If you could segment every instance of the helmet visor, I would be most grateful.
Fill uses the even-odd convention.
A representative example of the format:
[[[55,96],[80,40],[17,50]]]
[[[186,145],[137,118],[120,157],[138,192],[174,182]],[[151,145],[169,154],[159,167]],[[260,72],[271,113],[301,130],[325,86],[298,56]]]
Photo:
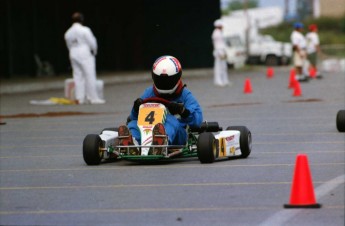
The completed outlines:
[[[152,72],[152,76],[155,86],[159,89],[168,91],[173,89],[176,85],[181,77],[181,71],[175,75],[169,76],[165,74],[157,75],[153,73]]]

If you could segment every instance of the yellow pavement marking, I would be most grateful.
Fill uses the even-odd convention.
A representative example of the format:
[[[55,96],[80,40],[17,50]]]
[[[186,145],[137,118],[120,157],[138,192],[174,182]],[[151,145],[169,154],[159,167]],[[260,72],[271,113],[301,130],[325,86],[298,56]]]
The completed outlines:
[[[9,156],[0,156],[0,159],[22,159],[24,160],[28,158],[49,158],[66,157],[68,158],[73,157],[78,157],[82,158],[82,156],[80,153],[79,155],[75,154],[62,154],[58,155],[37,155],[27,156],[23,155]]]
[[[131,188],[141,188],[150,187],[148,188],[157,187],[179,187],[202,186],[236,186],[259,185],[274,185],[285,184],[289,184],[292,182],[231,182],[225,183],[227,182],[223,183],[199,183],[177,184],[131,184],[125,185],[127,184],[109,185],[90,185],[60,186],[40,186],[6,187],[0,187],[1,192],[2,191],[9,190],[36,190],[57,189],[102,189]],[[318,182],[313,182],[316,183]]]
[[[260,210],[268,210],[277,209],[277,206],[264,207],[242,206],[235,207],[216,207],[192,208],[194,207],[188,208],[127,208],[97,209],[87,209],[65,210],[35,210],[29,211],[31,210],[25,211],[0,211],[0,215],[20,215],[24,214],[29,215],[37,215],[58,214],[80,214],[103,213],[131,213],[135,212],[139,213],[158,212],[193,212],[216,211],[222,211],[220,212],[229,211],[236,211],[251,210],[255,211]],[[339,206],[323,206],[323,208],[330,209],[344,209],[344,204]]]
[[[10,169],[0,170],[0,173],[23,172],[42,172],[75,171],[104,171],[108,170],[112,171],[121,170],[133,170],[154,169],[174,169],[197,168],[223,168],[244,167],[248,167],[246,168],[253,167],[289,167],[294,166],[295,162],[290,164],[256,164],[252,165],[242,164],[215,164],[211,165],[193,164],[187,165],[185,164],[167,165],[139,166],[133,167],[132,165],[128,166],[97,167],[89,167],[85,166],[84,168],[62,168],[48,169],[50,168],[44,169]],[[315,166],[343,166],[345,165],[344,161],[339,163],[312,163],[308,165]]]
[[[189,211],[193,212],[202,211],[217,211],[240,210],[262,210],[273,209],[272,207],[268,208],[269,207],[220,207],[210,208],[204,207],[206,208],[131,208],[119,209],[121,208],[115,209],[93,209],[71,210],[48,210],[26,211],[0,211],[0,215],[4,215],[25,214],[71,214],[94,213],[124,213],[129,212],[127,213],[136,212],[184,212]]]
[[[300,136],[307,135],[305,136],[312,135],[339,135],[339,132],[328,132],[310,133],[301,133],[295,132],[293,133],[255,133],[255,137],[268,136]],[[71,139],[84,138],[84,136],[79,136],[75,135],[73,136],[43,136],[45,137],[39,136],[26,136],[21,138],[21,140],[39,140],[64,139]],[[7,138],[9,139],[5,139],[9,141],[15,140],[15,139]],[[51,129],[55,131],[57,130],[53,129]]]
[[[255,133],[255,136],[297,136],[295,137],[302,135],[339,135],[339,132],[293,132],[289,133]]]
[[[46,148],[63,147],[79,147],[83,145],[81,144],[53,144],[48,144],[46,145],[21,145],[5,146],[0,146],[0,149],[12,149],[19,148],[17,149],[26,148]]]
[[[336,153],[345,153],[344,151],[332,150],[326,150],[324,151],[302,151],[304,152],[298,151],[265,151],[255,152],[259,154],[259,155],[262,154],[297,154],[301,153],[310,154],[314,154],[319,153],[323,154]]]
[[[43,155],[21,156],[0,156],[0,159],[22,159],[24,160],[28,158],[49,158],[66,157],[70,158],[71,157],[80,157],[81,159],[82,155],[80,154],[63,154],[59,155]],[[302,152],[300,151],[261,151],[259,152],[256,153],[258,154],[298,154]],[[315,154],[319,153],[323,154],[336,153],[344,153],[344,151],[338,151],[326,150],[324,151],[303,151],[303,153],[308,154]]]
[[[271,142],[253,142],[252,145],[261,145],[284,144],[345,144],[345,141],[273,141]],[[34,145],[21,145],[5,146],[1,146],[0,144],[0,149],[6,149],[25,148],[45,148],[64,147],[78,147],[82,146],[81,142],[80,144],[58,144]]]
[[[39,190],[62,189],[120,189],[137,188],[141,188],[164,187],[177,187],[210,186],[239,186],[262,185],[282,185],[291,184],[291,182],[286,182],[231,182],[209,183],[198,183],[164,184],[130,184],[96,185],[80,185],[58,186],[34,186],[12,187],[0,187],[0,191],[15,190]],[[314,181],[313,184],[321,184],[326,183],[323,181]],[[334,184],[340,184],[339,182]]]
[[[64,139],[62,140],[71,139],[84,139],[85,136],[65,136],[67,137],[61,136],[46,136],[42,137],[44,136],[38,137],[39,136],[31,137],[27,136],[25,137],[21,137],[21,141],[28,140],[51,140],[49,141],[54,140],[59,140]],[[12,141],[11,139],[5,139],[8,141]],[[15,140],[13,139],[14,142]]]
[[[261,145],[266,144],[264,145],[270,144],[268,145],[275,144],[345,144],[345,141],[292,141],[276,141],[272,142],[253,142],[252,145]]]
[[[22,159],[24,160],[28,158],[47,158],[66,157],[82,157],[82,154],[62,154],[58,155],[30,155],[24,156],[26,155],[7,156],[0,156],[0,159]],[[263,154],[297,154],[302,152],[300,151],[256,151],[256,154],[260,155]],[[310,154],[314,154],[319,153],[323,154],[336,153],[345,153],[344,151],[335,150],[331,150],[327,149],[328,150],[320,151],[303,151],[303,153]]]

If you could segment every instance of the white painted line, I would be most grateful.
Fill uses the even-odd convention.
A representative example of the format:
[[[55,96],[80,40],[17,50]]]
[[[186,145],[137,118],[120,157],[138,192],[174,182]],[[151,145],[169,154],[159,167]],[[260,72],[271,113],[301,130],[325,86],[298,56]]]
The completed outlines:
[[[260,224],[260,226],[265,226],[286,225],[289,220],[299,213],[306,209],[285,209],[276,213]],[[317,198],[317,200],[321,198],[340,185],[345,183],[345,175],[342,175],[326,182],[319,186],[315,189],[315,194]]]

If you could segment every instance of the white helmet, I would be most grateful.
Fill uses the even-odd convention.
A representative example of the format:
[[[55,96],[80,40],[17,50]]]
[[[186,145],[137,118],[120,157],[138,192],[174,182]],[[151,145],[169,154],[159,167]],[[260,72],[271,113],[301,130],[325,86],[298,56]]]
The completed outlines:
[[[172,56],[167,56],[169,55],[160,57],[154,62],[152,70],[152,78],[155,86],[158,92],[162,94],[170,94],[174,93],[178,86],[178,83],[180,79],[182,74],[182,70],[180,62],[174,57]]]

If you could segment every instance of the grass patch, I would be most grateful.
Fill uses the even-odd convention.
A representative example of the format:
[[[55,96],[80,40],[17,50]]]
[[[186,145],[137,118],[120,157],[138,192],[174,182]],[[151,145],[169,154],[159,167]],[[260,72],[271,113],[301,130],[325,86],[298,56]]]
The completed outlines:
[[[310,19],[303,21],[304,25],[304,29],[303,33],[306,34],[308,31],[308,26],[311,24],[317,24],[319,31],[318,33],[319,35],[321,45],[327,45],[340,44],[345,45],[345,14],[343,17],[337,18],[322,17],[317,19]],[[285,22],[277,26],[264,29],[260,30],[261,33],[273,36],[278,41],[290,42],[290,36],[293,29],[293,22]]]

